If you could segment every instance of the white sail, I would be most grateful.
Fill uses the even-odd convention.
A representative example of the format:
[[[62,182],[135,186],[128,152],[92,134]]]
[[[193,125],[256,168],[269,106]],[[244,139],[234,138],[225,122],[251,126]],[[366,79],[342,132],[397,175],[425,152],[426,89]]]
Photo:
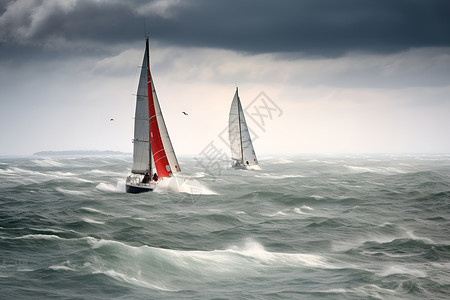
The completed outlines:
[[[155,112],[158,124],[160,134],[163,145],[172,173],[180,172],[181,170],[172,145],[168,132],[162,113],[156,92],[154,84],[153,78],[151,78],[151,82]]]
[[[132,173],[137,174],[144,174],[151,171],[151,164],[150,166],[151,159],[150,150],[149,127],[149,118],[147,78],[147,52],[144,55],[138,87],[136,99],[135,124],[134,129],[134,138],[133,142],[134,146],[133,153],[133,162]]]
[[[238,90],[236,87],[236,91],[232,103],[230,110],[229,119],[229,137],[231,152],[231,156],[234,161],[236,161],[242,165],[258,165],[258,161],[255,154],[250,135],[245,118],[241,103],[238,94]]]
[[[242,150],[240,130],[239,111],[239,102],[238,91],[236,90],[231,106],[229,116],[229,137],[231,152],[231,156],[233,160],[242,161]]]

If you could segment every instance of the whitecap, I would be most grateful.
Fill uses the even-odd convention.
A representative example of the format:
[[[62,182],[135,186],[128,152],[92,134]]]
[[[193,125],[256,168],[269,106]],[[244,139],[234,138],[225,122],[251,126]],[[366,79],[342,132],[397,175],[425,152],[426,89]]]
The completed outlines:
[[[255,174],[255,177],[262,178],[282,179],[289,178],[301,178],[305,177],[304,175],[296,174],[291,174],[277,175],[273,175],[268,173],[265,173],[261,174]]]
[[[294,161],[287,159],[281,158],[283,159],[281,159],[276,163],[281,164],[289,164],[294,163]]]
[[[302,212],[300,208],[296,207],[295,209],[294,207],[294,212],[298,214],[304,214],[306,213]]]
[[[123,174],[125,173],[120,172],[116,172],[110,171],[99,170],[95,169],[96,170],[91,170],[85,173],[86,174],[102,175],[113,176],[127,176]]]
[[[304,205],[302,205],[301,208],[303,209],[310,210],[314,210],[314,209],[308,206]]]
[[[51,266],[48,268],[56,271],[62,270],[67,271],[74,271],[76,270],[67,266],[63,266],[55,265],[53,266]]]
[[[86,218],[82,218],[83,221],[88,223],[95,224],[104,224],[104,222],[98,221],[88,218],[84,217]]]
[[[70,263],[70,261],[66,261],[60,265],[53,265],[48,268],[57,271],[61,270],[66,271],[75,271],[76,269]]]
[[[69,177],[77,175],[75,174],[70,172],[66,172],[56,171],[54,172],[49,172],[48,174],[55,177]]]
[[[245,242],[244,247],[237,247],[235,246],[225,251],[235,253],[248,257],[256,259],[264,263],[272,265],[286,265],[299,264],[305,266],[311,267],[328,268],[334,268],[331,264],[327,262],[324,258],[318,255],[308,254],[286,253],[270,252],[265,250],[263,246],[257,242],[250,239]]]
[[[174,192],[185,193],[193,195],[217,195],[217,193],[195,179],[188,177],[181,176],[177,175],[179,176],[175,176],[168,178],[163,178],[158,184],[157,188],[155,188],[155,192],[163,192],[170,191]]]
[[[134,285],[163,291],[167,291],[174,292],[178,290],[166,288],[165,286],[161,285],[152,284],[143,280],[141,280],[130,275],[123,274],[112,269],[110,269],[105,271],[99,270],[94,271],[93,274],[103,274],[113,278],[117,280],[125,282]]]
[[[62,167],[63,165],[62,163],[51,159],[38,159],[36,160],[32,160],[31,162],[39,166],[46,167]]]
[[[414,240],[417,240],[422,241],[428,244],[437,244],[434,241],[428,238],[422,237],[418,237],[414,235],[412,231],[407,231],[406,233],[408,238],[410,238]]]
[[[397,291],[384,288],[382,288],[374,284],[371,284],[360,287],[354,289],[355,293],[357,293],[360,298],[364,298],[373,297],[382,299],[386,297],[380,295],[380,293],[393,295],[397,293],[395,292]]]
[[[357,172],[375,172],[375,170],[376,169],[367,167],[351,166],[346,165],[344,166],[350,170],[350,171]]]
[[[273,214],[269,215],[269,217],[280,216],[286,216],[287,214],[281,211],[279,211]]]
[[[380,275],[384,277],[396,274],[403,274],[410,275],[416,277],[427,277],[427,276],[426,272],[416,269],[410,269],[404,266],[396,265],[387,267],[384,271],[383,271],[378,275]]]
[[[98,190],[104,192],[123,193],[127,192],[126,191],[125,181],[118,181],[116,185],[114,187],[114,185],[102,182],[97,185],[96,188]]]
[[[353,172],[359,173],[361,172],[365,172],[383,174],[402,174],[407,172],[405,171],[397,168],[391,167],[367,167],[355,166],[345,165],[346,168]]]
[[[100,210],[88,207],[81,207],[80,209],[88,212],[97,213],[107,215],[107,213],[100,211]]]
[[[77,191],[65,189],[58,187],[56,188],[55,189],[55,190],[64,194],[75,195],[85,195],[86,193],[82,191]]]
[[[55,235],[39,234],[29,234],[27,235],[26,235],[14,238],[15,239],[36,239],[53,240],[59,240],[64,239],[60,237]]]

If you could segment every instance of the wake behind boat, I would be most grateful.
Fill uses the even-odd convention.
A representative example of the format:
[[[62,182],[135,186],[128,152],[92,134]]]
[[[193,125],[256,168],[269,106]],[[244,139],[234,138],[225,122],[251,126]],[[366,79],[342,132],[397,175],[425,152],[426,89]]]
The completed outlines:
[[[231,106],[229,116],[229,137],[232,161],[232,167],[236,169],[254,169],[259,168],[258,160],[257,160],[244,114],[238,93],[238,89],[236,86],[236,91]]]
[[[126,192],[131,193],[138,193],[152,191],[157,185],[159,181],[167,177],[171,177],[174,173],[181,171],[164,121],[150,70],[149,57],[149,41],[146,37],[146,46],[143,60],[141,70],[136,99],[136,109],[135,114],[133,160],[132,174],[127,177],[126,184]]]

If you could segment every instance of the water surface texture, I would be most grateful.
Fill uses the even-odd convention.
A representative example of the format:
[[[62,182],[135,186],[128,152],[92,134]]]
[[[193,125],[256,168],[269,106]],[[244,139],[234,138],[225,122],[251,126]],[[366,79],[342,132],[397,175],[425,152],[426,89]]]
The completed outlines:
[[[0,286],[2,299],[210,299],[214,298],[237,299],[449,299],[450,288],[450,155],[383,155],[315,156],[260,158],[261,170],[231,170],[225,161],[215,165],[216,169],[207,169],[194,158],[180,157],[184,177],[165,181],[156,192],[136,195],[124,193],[124,183],[131,167],[131,157],[121,156],[0,158]]]

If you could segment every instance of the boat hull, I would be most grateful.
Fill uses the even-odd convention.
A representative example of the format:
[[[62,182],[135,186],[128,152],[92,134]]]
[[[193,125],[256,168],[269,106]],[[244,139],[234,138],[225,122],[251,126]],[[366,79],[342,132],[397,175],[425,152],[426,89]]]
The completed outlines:
[[[126,184],[126,192],[129,193],[136,194],[140,193],[153,191],[154,187],[150,186],[139,186],[128,184]]]

